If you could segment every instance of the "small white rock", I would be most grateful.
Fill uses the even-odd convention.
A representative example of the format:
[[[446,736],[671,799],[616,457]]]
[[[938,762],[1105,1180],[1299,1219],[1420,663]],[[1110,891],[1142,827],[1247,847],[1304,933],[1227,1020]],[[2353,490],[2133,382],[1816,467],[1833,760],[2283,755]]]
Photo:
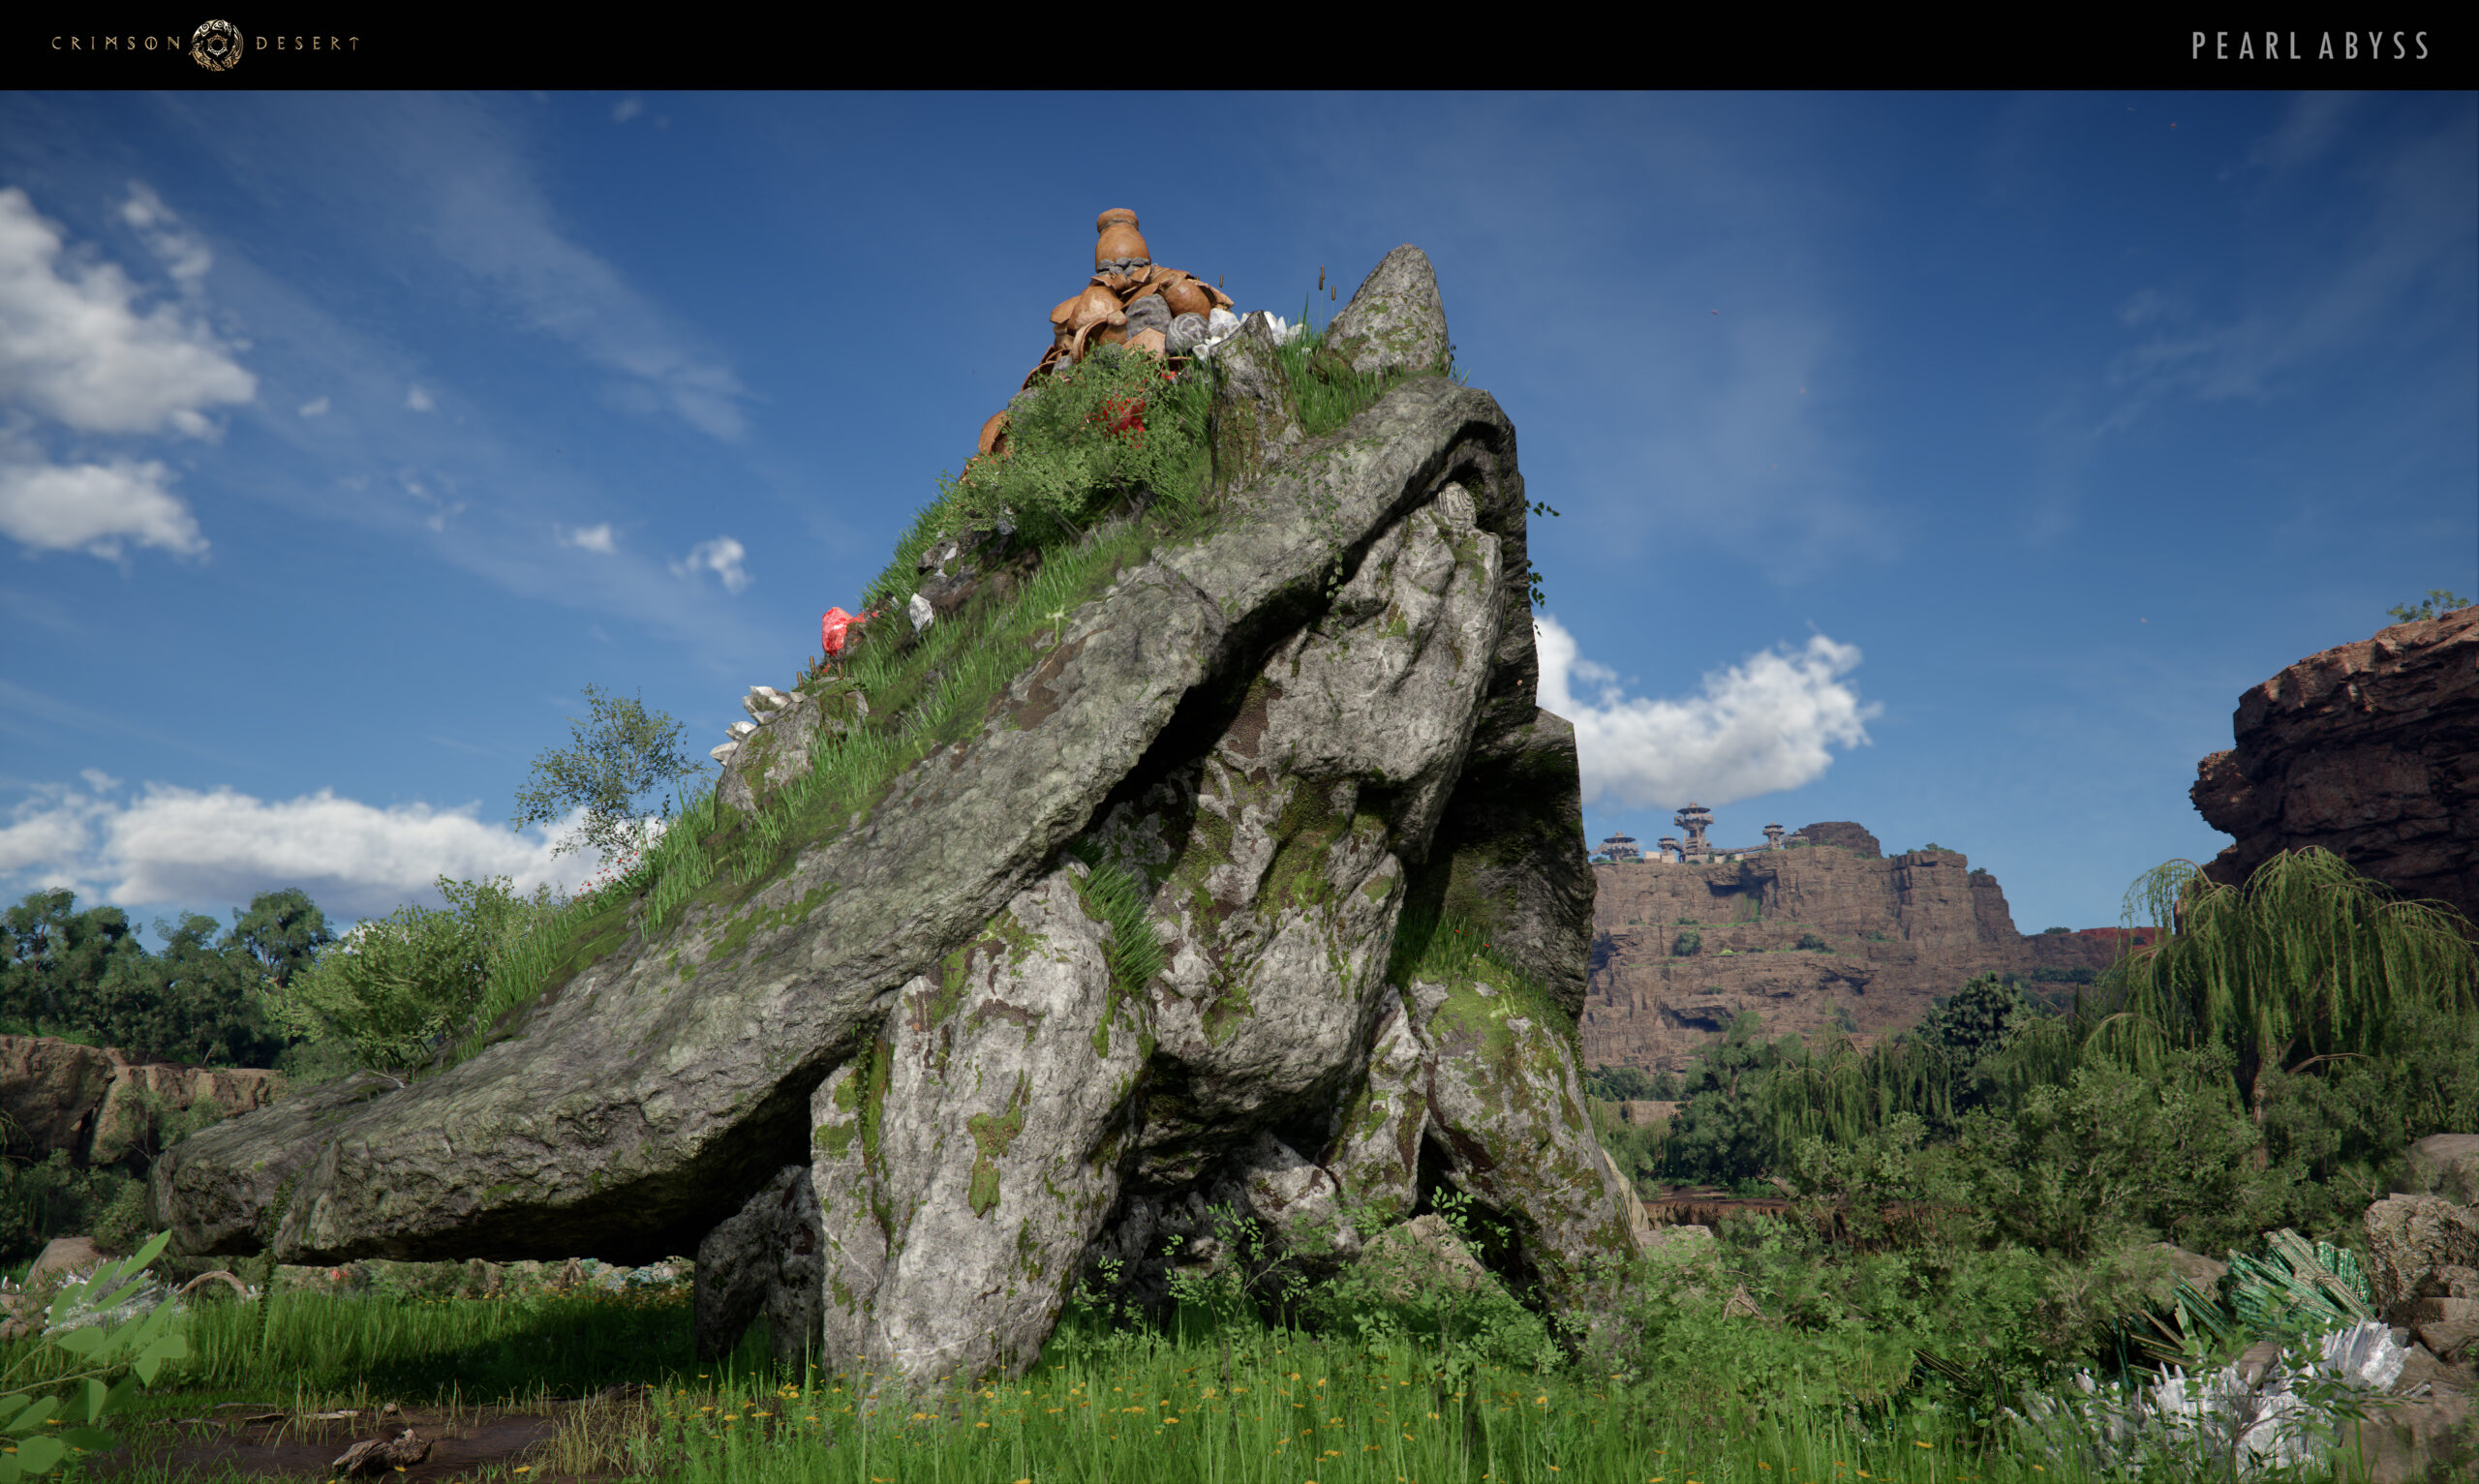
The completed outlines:
[[[734,722],[726,731],[735,742],[744,741],[757,730],[757,724],[752,721]]]
[[[915,592],[907,608],[907,615],[916,631],[925,631],[931,626],[934,617],[934,611],[925,595]]]
[[[729,742],[710,749],[710,756],[719,763],[728,763],[739,749],[739,742]]]

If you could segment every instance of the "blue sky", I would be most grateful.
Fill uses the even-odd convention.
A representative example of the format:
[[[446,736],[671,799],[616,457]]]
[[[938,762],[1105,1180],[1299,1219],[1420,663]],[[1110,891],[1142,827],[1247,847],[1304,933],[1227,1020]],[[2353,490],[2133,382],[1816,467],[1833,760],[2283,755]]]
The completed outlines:
[[[2244,689],[2435,587],[2479,594],[2479,103],[2465,95],[1501,96],[17,95],[0,96],[0,897],[61,885],[147,920],[298,885],[340,922],[424,900],[436,875],[578,882],[592,863],[507,825],[535,756],[566,743],[589,681],[674,714],[702,754],[753,683],[784,684],[815,650],[821,611],[848,606],[1047,343],[1046,312],[1088,272],[1095,214],[1131,206],[1158,260],[1222,281],[1242,308],[1297,315],[1322,268],[1344,294],[1398,242],[1433,259],[1461,366],[1513,415],[1530,493],[1563,512],[1532,534],[1546,590],[1545,701],[1580,724],[1590,834],[1659,835],[1690,796],[1713,807],[1724,843],[1822,819],[1858,819],[1895,849],[1937,840],[1999,874],[2022,928],[2110,924],[2137,873],[2223,846],[2185,796]]]

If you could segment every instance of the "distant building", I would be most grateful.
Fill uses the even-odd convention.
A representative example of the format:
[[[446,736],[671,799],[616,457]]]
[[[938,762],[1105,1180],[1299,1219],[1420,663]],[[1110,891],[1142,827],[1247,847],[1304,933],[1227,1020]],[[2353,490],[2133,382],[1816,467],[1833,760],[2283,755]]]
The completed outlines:
[[[1642,861],[1643,857],[1636,840],[1623,833],[1614,834],[1601,842],[1598,852],[1607,857],[1613,863]]]
[[[1657,843],[1657,852],[1647,860],[1675,863],[1709,863],[1719,861],[1735,861],[1762,851],[1779,851],[1793,843],[1806,843],[1802,834],[1787,833],[1778,821],[1764,827],[1765,844],[1737,847],[1715,847],[1705,837],[1712,822],[1712,811],[1692,801],[1674,816],[1674,823],[1686,833],[1683,841],[1677,836],[1663,836]]]

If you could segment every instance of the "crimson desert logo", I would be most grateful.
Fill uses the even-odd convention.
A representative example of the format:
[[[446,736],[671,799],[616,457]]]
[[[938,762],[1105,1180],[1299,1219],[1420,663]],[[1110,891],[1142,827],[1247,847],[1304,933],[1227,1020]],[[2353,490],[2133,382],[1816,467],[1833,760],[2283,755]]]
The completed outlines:
[[[228,71],[238,65],[244,50],[240,32],[230,22],[221,19],[210,19],[199,27],[193,37],[189,54],[199,65],[210,71]]]
[[[55,36],[50,39],[52,51],[67,53],[120,53],[160,52],[176,57],[184,53],[201,69],[217,73],[231,72],[248,51],[307,52],[358,52],[358,36],[245,35],[235,24],[220,18],[206,21],[186,39],[178,35],[114,36]]]

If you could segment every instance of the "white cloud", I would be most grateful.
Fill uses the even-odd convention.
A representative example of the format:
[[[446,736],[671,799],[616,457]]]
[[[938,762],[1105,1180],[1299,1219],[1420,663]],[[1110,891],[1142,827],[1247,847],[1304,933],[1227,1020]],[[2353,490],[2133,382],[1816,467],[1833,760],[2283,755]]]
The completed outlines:
[[[435,404],[431,395],[421,385],[416,384],[410,387],[407,399],[407,405],[411,409],[420,412],[427,412],[434,409]]]
[[[1853,746],[1868,742],[1863,723],[1881,713],[1880,705],[1862,702],[1840,679],[1860,662],[1859,650],[1815,634],[1799,651],[1760,651],[1735,667],[1705,676],[1700,696],[1661,700],[1624,697],[1613,672],[1581,656],[1576,642],[1553,618],[1536,619],[1536,641],[1540,658],[1538,705],[1575,723],[1585,803],[1607,801],[1628,807],[1675,806],[1691,800],[1715,806],[1810,783],[1830,767],[1829,745]],[[1598,688],[1598,702],[1580,700],[1571,687],[1576,681]]]
[[[329,397],[322,395],[303,405],[297,409],[300,417],[318,417],[326,415],[332,408]]]
[[[79,776],[98,793],[114,792],[122,786],[122,780],[112,776],[98,768],[88,768],[80,771]]]
[[[477,804],[444,810],[418,804],[380,808],[323,791],[287,801],[264,801],[222,787],[206,793],[150,782],[137,799],[122,803],[62,785],[40,787],[0,829],[0,873],[22,873],[37,886],[65,887],[129,907],[142,904],[244,905],[259,893],[299,886],[332,918],[383,915],[411,900],[436,901],[433,886],[439,875],[467,881],[505,875],[520,893],[545,881],[571,891],[597,868],[591,850],[556,857],[555,846],[579,825],[573,816],[555,831],[517,832],[476,818]]]
[[[219,404],[250,403],[257,382],[199,317],[168,303],[142,315],[132,307],[138,289],[116,264],[62,260],[64,241],[60,228],[37,214],[23,189],[0,189],[0,402],[17,402],[80,432],[141,433],[168,427],[199,438],[213,431],[199,409]],[[202,247],[187,248],[172,227],[153,233],[172,255],[172,271],[194,285],[209,260]],[[130,208],[152,223],[168,222],[168,214],[133,197]]]
[[[120,214],[186,292],[195,292],[213,264],[213,255],[202,239],[187,229],[152,188],[136,181],[130,182],[130,195]]]
[[[616,549],[612,529],[608,522],[595,526],[560,532],[560,537],[565,543],[594,554],[608,556],[614,554]]]
[[[105,464],[59,466],[37,464],[0,465],[0,532],[36,550],[81,550],[106,559],[119,559],[124,539],[186,556],[203,555],[209,546],[186,505],[167,489],[172,474],[162,462],[120,459]]]
[[[686,561],[671,564],[675,575],[689,576],[700,570],[712,570],[719,576],[729,592],[736,594],[745,590],[751,581],[743,566],[746,551],[742,544],[727,534],[692,547]]]
[[[644,105],[641,99],[630,97],[622,100],[613,106],[612,119],[615,124],[624,124],[644,112]]]

